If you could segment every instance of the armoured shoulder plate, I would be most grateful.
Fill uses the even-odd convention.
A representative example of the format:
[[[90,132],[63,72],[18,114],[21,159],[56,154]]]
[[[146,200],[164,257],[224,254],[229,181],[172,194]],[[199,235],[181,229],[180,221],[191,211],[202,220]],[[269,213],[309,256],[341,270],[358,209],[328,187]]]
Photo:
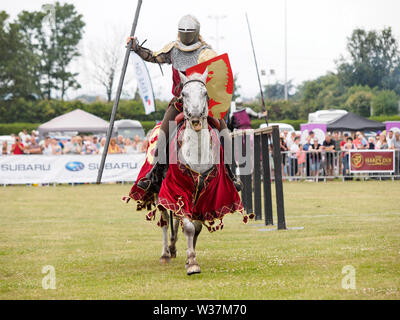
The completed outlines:
[[[155,57],[163,53],[167,53],[174,47],[175,43],[175,41],[174,41],[172,42],[171,42],[164,46],[161,50],[154,52],[153,51],[153,56]]]
[[[199,64],[206,61],[211,59],[217,56],[217,53],[213,50],[209,48],[205,48],[200,52],[198,60],[198,64]]]

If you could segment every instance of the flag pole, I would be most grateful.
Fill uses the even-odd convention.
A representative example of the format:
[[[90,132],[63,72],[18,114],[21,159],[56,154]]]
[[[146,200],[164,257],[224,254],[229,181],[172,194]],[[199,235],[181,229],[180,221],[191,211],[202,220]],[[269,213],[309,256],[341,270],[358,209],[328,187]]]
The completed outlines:
[[[124,60],[121,73],[117,91],[116,95],[111,114],[109,127],[107,133],[106,143],[103,151],[100,165],[99,169],[96,183],[100,185],[101,181],[103,172],[106,158],[112,133],[114,125],[115,118],[121,94],[126,71],[132,45],[134,39],[131,39],[127,46]],[[136,11],[130,35],[132,37],[134,37],[137,25],[140,9],[143,0],[138,0],[137,5]]]

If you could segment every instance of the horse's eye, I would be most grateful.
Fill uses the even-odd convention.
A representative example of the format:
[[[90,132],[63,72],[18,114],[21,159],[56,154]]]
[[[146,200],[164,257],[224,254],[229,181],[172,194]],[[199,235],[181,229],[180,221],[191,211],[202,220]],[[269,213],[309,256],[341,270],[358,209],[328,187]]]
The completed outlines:
[[[183,91],[182,93],[182,97],[185,97],[185,93]]]

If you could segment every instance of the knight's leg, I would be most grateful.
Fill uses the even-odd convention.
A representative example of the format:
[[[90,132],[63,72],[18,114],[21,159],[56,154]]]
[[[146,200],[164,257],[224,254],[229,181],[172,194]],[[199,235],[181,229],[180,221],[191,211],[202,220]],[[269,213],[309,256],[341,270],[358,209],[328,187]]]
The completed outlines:
[[[162,133],[160,132],[155,152],[158,160],[153,164],[153,168],[148,172],[145,178],[141,179],[138,183],[139,187],[145,190],[152,188],[154,192],[158,192],[161,186],[161,183],[163,179],[163,176],[168,167],[168,157],[169,127],[170,121],[174,121],[179,112],[174,106],[173,104],[170,104],[164,116],[160,129]],[[161,135],[163,133],[165,139],[161,139]]]
[[[232,170],[231,166],[232,164],[232,138],[225,122],[222,118],[220,121],[220,135],[222,139],[221,140],[222,145],[224,154],[224,163],[227,170],[229,176],[233,182],[236,189],[239,191],[242,189],[242,184],[240,180],[235,174]]]
[[[200,268],[196,260],[196,256],[194,248],[194,244],[195,228],[194,224],[187,218],[184,218],[183,224],[184,233],[187,238],[188,249],[187,250],[187,260],[186,264],[187,274],[189,275],[197,273],[200,273]]]
[[[168,245],[168,226],[169,216],[167,211],[165,209],[162,213],[163,220],[167,221],[167,223],[166,225],[162,227],[163,237],[163,241],[162,254],[160,259],[160,263],[162,264],[166,264],[170,262],[171,256]]]
[[[176,243],[178,239],[179,223],[179,219],[175,219],[173,226],[173,230],[174,230],[173,234],[171,234],[170,241],[169,251],[171,255],[171,258],[176,258],[176,251],[177,253],[176,247]]]

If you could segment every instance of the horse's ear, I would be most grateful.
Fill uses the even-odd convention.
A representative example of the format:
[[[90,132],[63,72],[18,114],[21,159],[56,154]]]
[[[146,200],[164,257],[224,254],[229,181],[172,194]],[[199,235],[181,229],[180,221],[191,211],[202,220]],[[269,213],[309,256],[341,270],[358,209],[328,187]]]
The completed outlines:
[[[181,80],[181,83],[184,84],[188,81],[188,77],[186,77],[183,73],[179,71],[179,75]]]
[[[208,69],[207,67],[201,77],[201,81],[205,83],[206,83],[206,82],[208,75]]]

